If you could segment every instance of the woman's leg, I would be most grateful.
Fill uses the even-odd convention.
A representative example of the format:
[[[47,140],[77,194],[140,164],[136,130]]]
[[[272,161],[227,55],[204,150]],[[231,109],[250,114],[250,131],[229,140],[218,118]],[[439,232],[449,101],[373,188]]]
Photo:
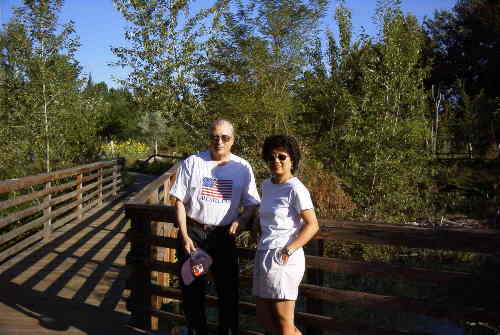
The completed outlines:
[[[278,332],[277,324],[275,322],[275,318],[273,308],[273,304],[275,300],[259,298],[257,296],[256,301],[256,311],[257,321],[264,327],[266,331],[274,334]]]
[[[274,319],[274,323],[278,329],[278,333],[282,335],[298,335],[302,333],[295,327],[294,320],[295,300],[275,300],[271,306],[273,314]]]

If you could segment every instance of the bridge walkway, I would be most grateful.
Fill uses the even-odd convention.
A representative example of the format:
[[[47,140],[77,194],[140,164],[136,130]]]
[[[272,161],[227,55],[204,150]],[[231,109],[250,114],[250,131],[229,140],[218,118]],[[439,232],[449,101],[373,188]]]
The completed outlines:
[[[126,195],[117,200],[111,201],[99,211],[79,224],[73,225],[69,223],[54,233],[53,238],[44,244],[27,249],[0,265],[0,335],[55,334],[90,334],[95,335],[114,334],[127,335],[144,334],[144,331],[128,326],[130,314],[126,309],[125,300],[129,293],[125,288],[125,280],[128,275],[125,265],[125,258],[130,248],[125,235],[131,223],[125,218],[123,205],[125,200],[152,180],[151,176],[138,175]]]

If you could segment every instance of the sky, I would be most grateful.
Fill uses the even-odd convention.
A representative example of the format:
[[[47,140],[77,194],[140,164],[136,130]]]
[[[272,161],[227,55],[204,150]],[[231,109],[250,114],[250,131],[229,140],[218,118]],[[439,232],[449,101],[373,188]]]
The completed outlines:
[[[115,8],[112,0],[66,0],[60,16],[60,22],[63,23],[74,20],[76,32],[80,39],[81,46],[75,57],[83,68],[83,75],[91,74],[94,82],[105,82],[112,87],[119,87],[112,77],[125,79],[128,73],[128,68],[123,68],[108,65],[117,60],[111,51],[111,47],[125,46],[124,32],[127,23]],[[375,13],[376,0],[347,0],[346,4],[352,11],[353,34],[359,34],[363,29],[370,35],[376,35],[376,28],[372,19]],[[406,13],[413,13],[421,23],[424,17],[433,17],[435,10],[451,10],[457,0],[402,0],[402,10]],[[23,0],[0,0],[0,24],[6,24],[12,16],[11,7],[22,5]],[[332,0],[323,25],[335,33],[335,24],[332,19],[336,1]],[[214,0],[198,0],[193,3],[208,4]]]

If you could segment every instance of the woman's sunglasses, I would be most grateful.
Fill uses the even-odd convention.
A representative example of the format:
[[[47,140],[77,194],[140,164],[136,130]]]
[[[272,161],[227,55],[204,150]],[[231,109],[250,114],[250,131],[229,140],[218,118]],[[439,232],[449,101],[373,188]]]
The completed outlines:
[[[285,161],[289,156],[285,154],[280,154],[272,155],[272,154],[268,156],[267,157],[266,161],[270,162],[274,162],[277,158],[280,161]]]

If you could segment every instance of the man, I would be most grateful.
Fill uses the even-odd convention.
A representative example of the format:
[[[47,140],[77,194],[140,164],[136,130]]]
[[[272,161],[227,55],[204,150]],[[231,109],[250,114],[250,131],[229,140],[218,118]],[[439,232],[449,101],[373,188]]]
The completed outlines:
[[[209,129],[210,150],[189,157],[181,163],[176,180],[169,193],[177,199],[175,203],[179,230],[177,253],[179,268],[196,248],[204,249],[212,258],[213,262],[211,269],[219,298],[219,334],[238,334],[238,324],[239,276],[235,237],[251,217],[260,201],[252,169],[247,161],[231,153],[231,149],[234,143],[234,127],[228,120],[217,119]],[[205,312],[206,277],[202,275],[187,286],[180,280],[183,297],[183,305],[188,327],[189,334],[204,335],[208,333]]]

